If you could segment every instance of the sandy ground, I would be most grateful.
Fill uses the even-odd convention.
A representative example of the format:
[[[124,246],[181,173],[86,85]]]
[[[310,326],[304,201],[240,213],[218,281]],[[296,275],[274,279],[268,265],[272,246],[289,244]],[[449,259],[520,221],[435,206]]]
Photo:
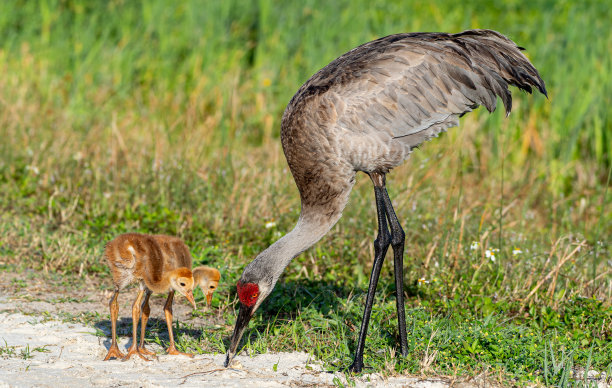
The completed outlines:
[[[148,348],[160,354],[157,360],[147,362],[135,357],[125,362],[114,360],[102,361],[110,345],[107,302],[111,293],[97,279],[73,281],[65,277],[53,279],[34,273],[13,273],[0,270],[0,387],[71,387],[78,386],[129,387],[286,387],[319,387],[332,386],[440,388],[493,387],[497,385],[487,378],[457,380],[447,377],[382,376],[378,374],[368,374],[353,378],[348,384],[344,372],[330,373],[325,371],[305,353],[264,354],[251,357],[243,353],[238,355],[231,368],[223,369],[224,354],[197,355],[193,358],[163,355],[163,350],[157,344],[149,344]],[[188,304],[176,301],[174,305],[175,317],[191,327],[198,328],[225,324],[218,313],[211,311],[203,316],[192,316]],[[127,316],[130,310],[130,296],[123,295],[120,299],[120,319],[118,330],[126,335],[131,329],[131,320]],[[156,305],[162,306],[164,298],[158,297],[151,302],[152,309],[151,322],[155,319]],[[119,337],[119,347],[123,352],[132,343],[125,335]],[[599,388],[610,388],[609,382],[595,377],[594,381]]]
[[[182,356],[160,355],[157,360],[146,362],[136,357],[126,362],[116,361],[102,361],[108,346],[105,338],[97,337],[95,328],[34,315],[24,315],[20,313],[4,312],[0,314],[0,387],[72,387],[76,386],[127,387],[167,387],[172,386],[199,387],[203,386],[228,387],[334,386],[336,381],[346,384],[344,374],[322,372],[319,366],[304,353],[265,354],[254,357],[239,355],[232,368],[226,369],[222,366],[224,355],[199,355],[192,359]],[[449,386],[449,381],[441,379],[424,380],[412,377],[395,377],[386,379],[376,374],[359,377],[355,382],[357,386],[422,387],[436,388]],[[0,310],[8,308],[7,298],[1,298]],[[121,343],[119,348],[123,348],[130,343]],[[160,351],[153,344],[150,349]]]
[[[84,313],[98,312],[106,318],[109,292],[102,290],[99,283],[85,281],[85,288],[76,290],[65,279],[57,282],[42,279],[31,274],[13,274],[0,271],[0,387],[64,387],[87,386],[122,387],[202,387],[313,387],[347,385],[345,374],[324,372],[320,366],[305,353],[264,354],[251,357],[240,353],[230,369],[223,368],[224,354],[197,355],[193,358],[163,355],[163,349],[153,343],[147,346],[160,355],[157,360],[147,362],[135,357],[125,362],[114,360],[102,361],[110,344],[107,320],[85,324],[80,320],[66,322],[66,312],[72,316]],[[445,387],[492,386],[482,381],[477,385],[475,380],[459,382],[447,378],[385,377],[378,374],[369,374],[353,379],[356,387],[415,387],[432,388]],[[204,317],[190,317],[190,307],[185,303],[174,303],[175,316],[182,321],[188,320],[193,327],[217,324],[214,312]],[[129,295],[120,300],[120,318],[129,312]],[[132,341],[123,336],[119,340],[119,346],[123,353]],[[152,304],[152,320],[157,311],[155,305],[164,303],[161,299]],[[126,331],[129,324],[126,318],[119,327]]]

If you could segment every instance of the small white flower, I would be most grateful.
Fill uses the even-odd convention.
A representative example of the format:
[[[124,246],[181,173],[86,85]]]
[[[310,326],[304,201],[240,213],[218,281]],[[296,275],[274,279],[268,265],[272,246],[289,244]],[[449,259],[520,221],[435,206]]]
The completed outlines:
[[[478,249],[480,245],[479,242],[474,241],[474,243],[473,241],[470,247],[471,250],[476,250]]]
[[[430,282],[424,278],[420,278],[419,280],[418,278],[418,283],[421,284],[427,284]]]
[[[103,194],[104,198],[108,199],[109,198],[111,197],[111,193],[109,192],[104,192]]]
[[[35,175],[38,175],[39,173],[39,169],[34,165],[30,165],[26,166],[26,171],[30,171],[31,172]]]
[[[523,253],[521,249],[517,248],[514,248],[512,252],[513,256],[519,255],[519,254]]]
[[[485,252],[485,256],[491,260],[493,262],[495,262],[496,258],[494,252],[496,250],[492,249],[487,249]]]
[[[84,156],[83,152],[79,151],[78,150],[75,154],[74,152],[73,158],[76,162],[81,161],[84,157]]]
[[[276,223],[274,221],[270,221],[265,224],[265,228],[268,229],[272,228],[276,226]]]

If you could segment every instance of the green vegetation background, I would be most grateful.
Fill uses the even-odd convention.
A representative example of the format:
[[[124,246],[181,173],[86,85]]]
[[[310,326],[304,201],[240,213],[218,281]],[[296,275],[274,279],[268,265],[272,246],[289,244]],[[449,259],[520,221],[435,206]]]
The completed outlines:
[[[0,264],[7,271],[33,269],[85,278],[109,278],[100,254],[104,243],[118,233],[130,231],[176,234],[186,239],[197,261],[220,267],[224,280],[214,305],[227,321],[227,326],[197,338],[183,338],[182,346],[207,351],[223,351],[233,318],[234,285],[244,265],[268,244],[292,228],[299,212],[299,199],[279,145],[279,124],[283,109],[297,88],[322,66],[356,45],[391,33],[411,31],[460,31],[471,28],[490,28],[502,32],[522,46],[546,82],[550,99],[514,91],[514,109],[509,118],[479,110],[465,117],[460,127],[424,146],[389,176],[390,192],[407,234],[406,273],[412,356],[395,362],[395,323],[391,265],[386,262],[365,361],[388,373],[495,374],[502,381],[572,384],[577,368],[609,369],[612,362],[610,244],[612,221],[609,194],[612,142],[612,56],[611,9],[606,1],[364,1],[91,1],[6,1],[0,2]],[[330,364],[348,364],[353,348],[372,256],[375,225],[373,194],[367,179],[360,178],[343,219],[324,240],[295,260],[256,322],[246,346],[253,351],[305,350]]]

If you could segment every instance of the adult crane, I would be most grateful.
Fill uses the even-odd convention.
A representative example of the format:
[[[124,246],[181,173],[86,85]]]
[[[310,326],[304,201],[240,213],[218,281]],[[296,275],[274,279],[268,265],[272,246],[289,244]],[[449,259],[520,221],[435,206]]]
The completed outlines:
[[[289,262],[324,236],[339,219],[347,202],[358,170],[368,174],[374,186],[378,225],[378,234],[374,242],[375,256],[354,361],[348,369],[356,373],[362,371],[364,346],[375,292],[383,261],[390,244],[393,249],[398,323],[401,354],[407,356],[407,340],[403,291],[403,255],[405,234],[395,213],[385,186],[385,174],[405,160],[414,148],[449,128],[458,125],[460,117],[483,104],[490,113],[495,110],[498,95],[505,106],[506,115],[510,114],[512,101],[508,86],[513,85],[530,93],[533,86],[547,96],[545,85],[537,70],[521,52],[522,48],[500,33],[490,30],[469,30],[457,34],[439,33],[404,33],[387,36],[364,44],[340,56],[312,76],[295,94],[286,108],[281,122],[281,142],[286,159],[300,194],[301,212],[295,228],[259,254],[245,269],[237,285],[240,307],[225,362],[227,367],[235,355],[244,330],[254,313],[270,293]]]

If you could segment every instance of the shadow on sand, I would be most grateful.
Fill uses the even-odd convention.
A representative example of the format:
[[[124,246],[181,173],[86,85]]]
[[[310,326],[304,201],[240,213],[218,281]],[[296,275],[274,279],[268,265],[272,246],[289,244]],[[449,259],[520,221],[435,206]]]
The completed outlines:
[[[169,338],[165,319],[155,318],[151,317],[148,321],[145,336],[145,345],[149,343],[157,342],[157,339],[161,340],[162,345],[165,349],[169,344]],[[123,345],[122,338],[128,338],[128,342],[124,344],[127,349],[132,345],[133,340],[132,333],[132,319],[128,317],[120,317],[117,322],[117,340]],[[173,331],[175,339],[185,335],[196,339],[201,336],[202,330],[198,328],[192,328],[181,325],[177,328],[175,319],[173,326]],[[106,337],[103,343],[107,350],[110,348],[111,340],[111,325],[110,320],[102,320],[97,322],[94,326],[98,329],[105,333]],[[140,320],[137,333],[139,341],[140,339]]]

